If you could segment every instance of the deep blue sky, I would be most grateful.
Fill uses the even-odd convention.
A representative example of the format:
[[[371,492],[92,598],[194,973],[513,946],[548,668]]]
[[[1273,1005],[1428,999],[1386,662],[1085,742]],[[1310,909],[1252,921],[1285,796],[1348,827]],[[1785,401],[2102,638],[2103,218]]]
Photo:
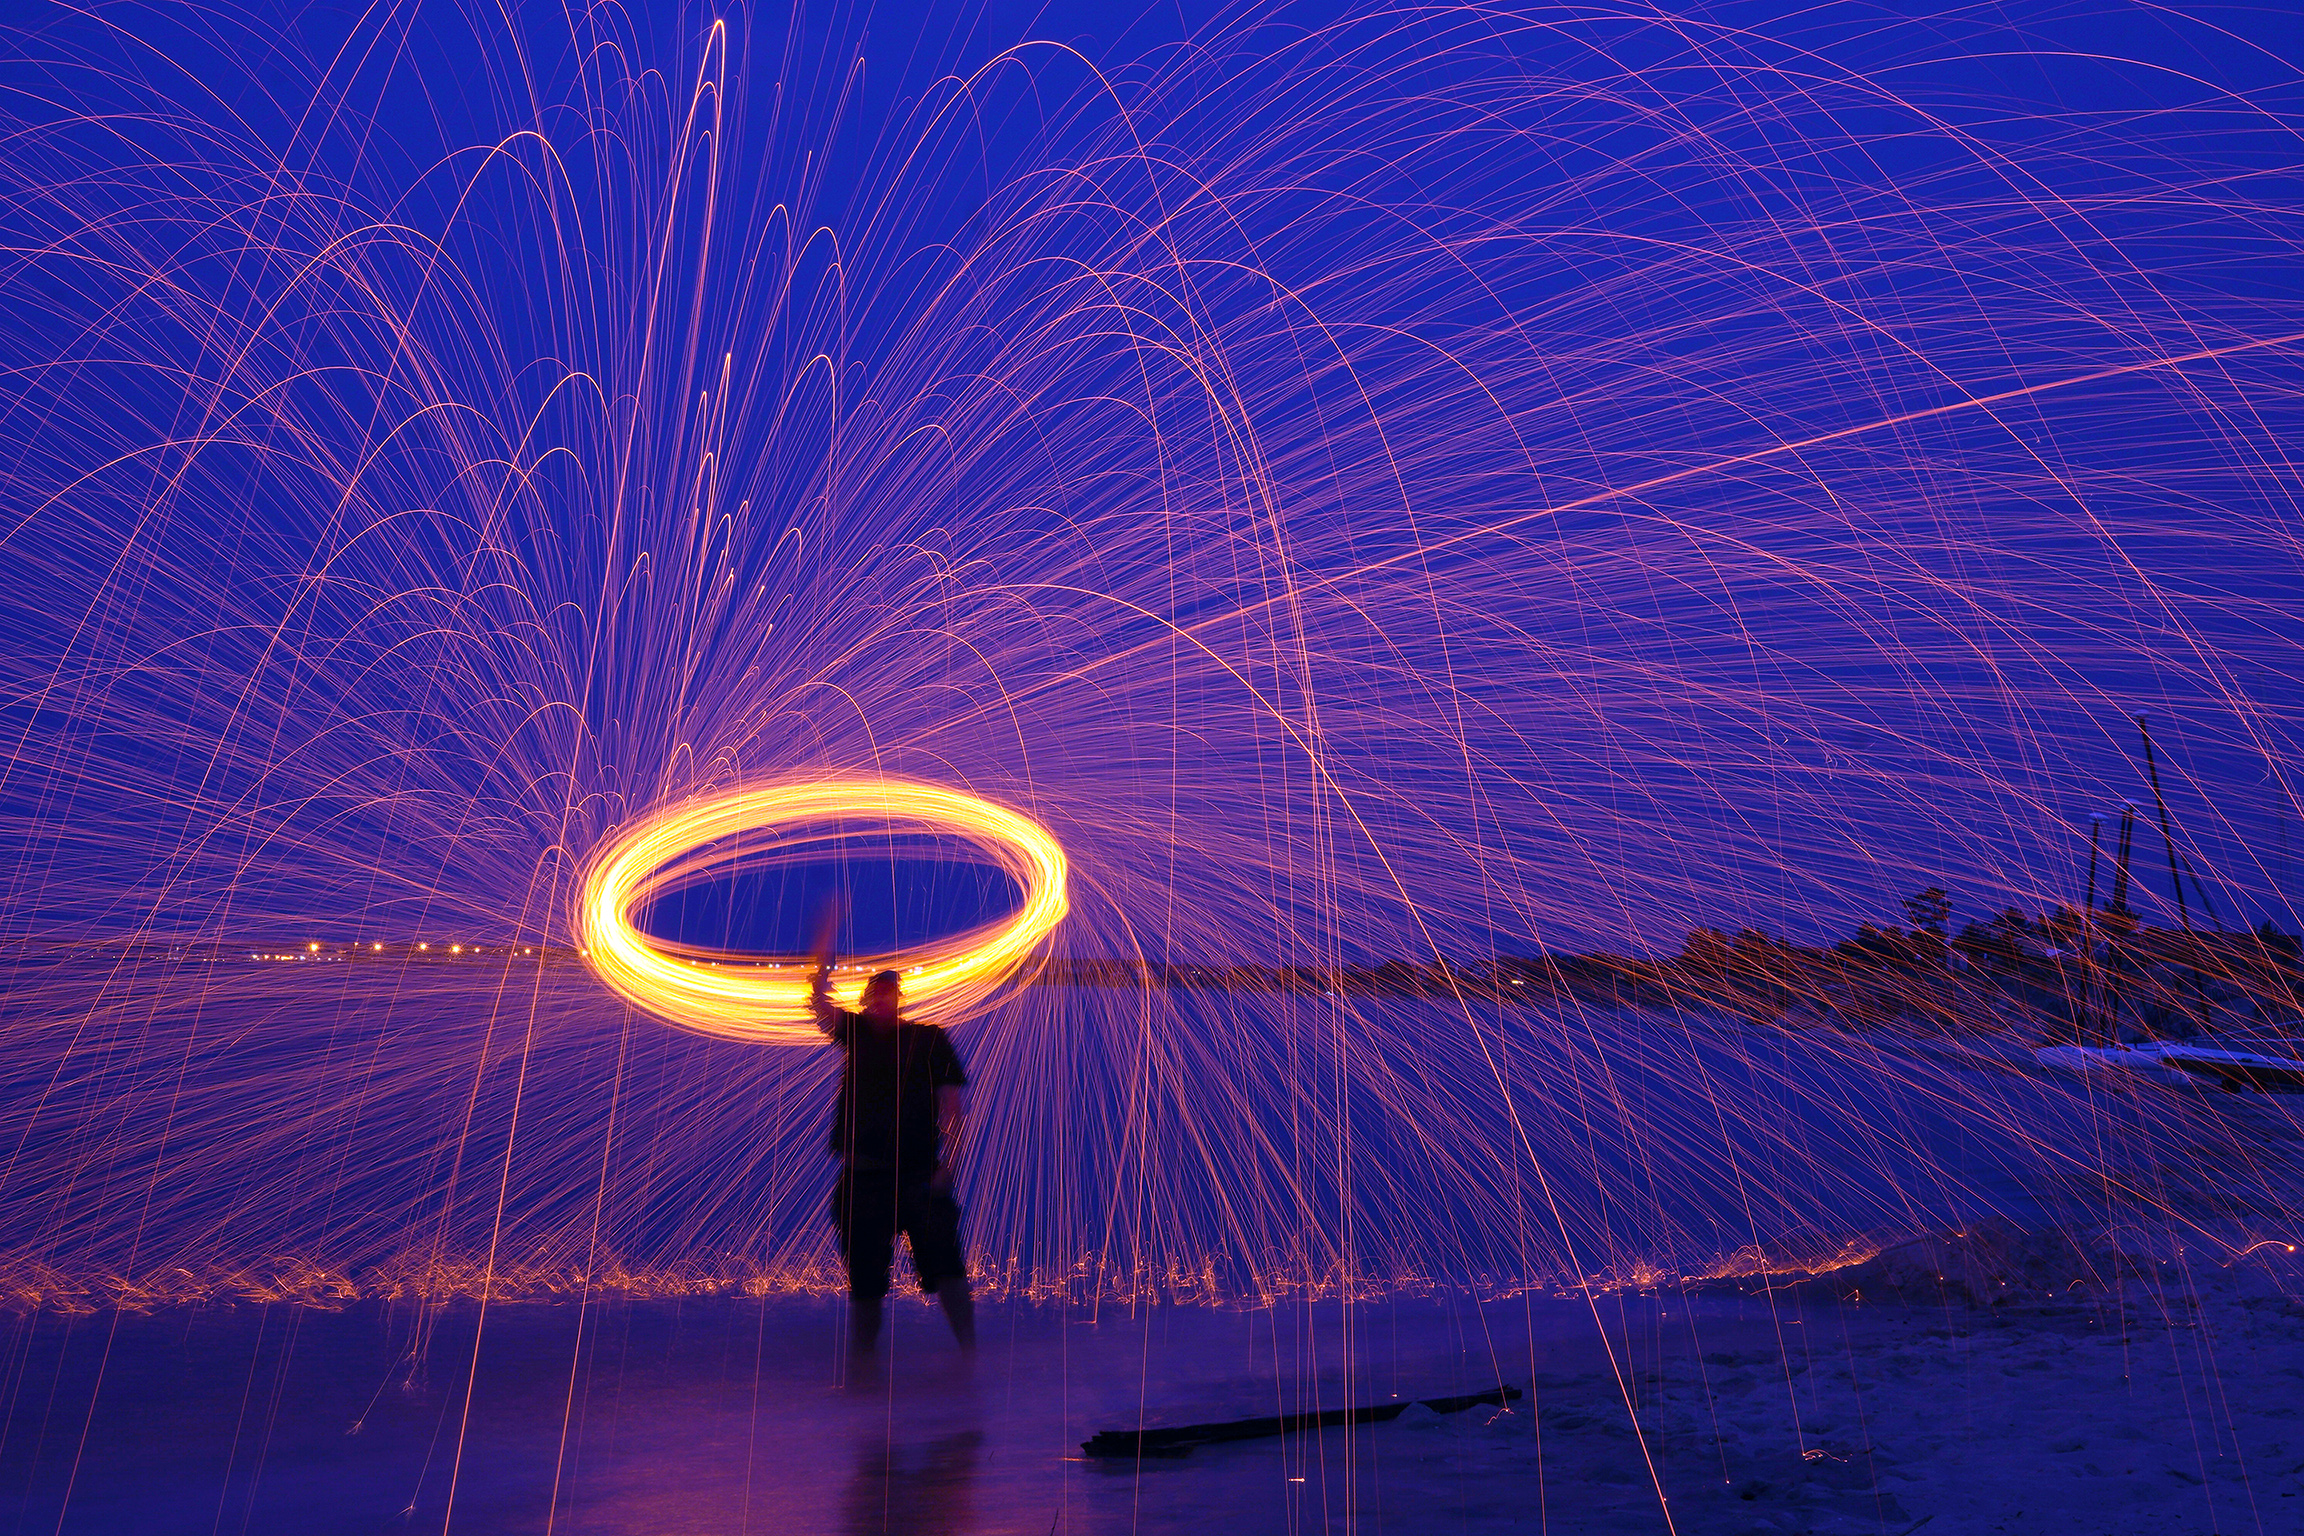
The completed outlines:
[[[49,13],[6,50],[8,371],[0,459],[11,488],[5,826],[18,931],[223,931],[281,920],[379,931],[557,932],[573,865],[610,825],[663,798],[746,775],[877,765],[1007,795],[1059,828],[1091,893],[1066,944],[1179,954],[1672,945],[1691,920],[1829,936],[1941,881],[1968,912],[2077,897],[2088,813],[2147,798],[2130,713],[2154,711],[2178,835],[2226,909],[2295,923],[2290,862],[2298,723],[2297,357],[2298,293],[2297,16],[2280,10],[2170,12],[2096,2],[1979,9],[1725,7],[1676,13],[1017,6],[730,11],[724,56],[695,7],[632,7],[575,38],[559,12],[123,6]]]

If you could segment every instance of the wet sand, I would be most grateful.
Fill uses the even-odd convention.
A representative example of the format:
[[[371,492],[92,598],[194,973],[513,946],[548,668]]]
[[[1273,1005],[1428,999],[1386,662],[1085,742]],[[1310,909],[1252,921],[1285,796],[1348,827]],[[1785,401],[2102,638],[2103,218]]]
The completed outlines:
[[[793,1300],[497,1308],[472,1367],[476,1314],[223,1308],[135,1317],[16,1319],[7,1338],[12,1412],[0,1450],[0,1529],[29,1532],[372,1532],[821,1533],[1414,1532],[2284,1532],[2304,1527],[2304,1269],[2279,1245],[2226,1268],[2201,1251],[2136,1261],[2105,1285],[1977,1303],[1961,1270],[1931,1295],[1883,1295],[1881,1265],[1794,1284],[1476,1301],[1460,1296],[1249,1311],[986,1308],[984,1353],[964,1372],[932,1311],[908,1301],[893,1316],[891,1368],[880,1382],[840,1382],[838,1306]],[[1534,1390],[1511,1408],[1442,1416],[1416,1406],[1392,1423],[1198,1449],[1185,1458],[1090,1462],[1077,1447],[1091,1433],[1476,1390],[1500,1380]]]

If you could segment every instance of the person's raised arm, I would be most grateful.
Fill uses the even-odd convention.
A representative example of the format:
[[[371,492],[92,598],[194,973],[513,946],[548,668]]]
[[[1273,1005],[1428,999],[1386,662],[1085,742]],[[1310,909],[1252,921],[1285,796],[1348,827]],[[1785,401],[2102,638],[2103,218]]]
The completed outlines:
[[[840,1013],[832,1000],[829,989],[829,978],[833,957],[833,943],[841,913],[841,900],[836,896],[827,899],[819,911],[814,946],[815,965],[811,981],[810,1008],[819,1029],[829,1036],[836,1036]]]

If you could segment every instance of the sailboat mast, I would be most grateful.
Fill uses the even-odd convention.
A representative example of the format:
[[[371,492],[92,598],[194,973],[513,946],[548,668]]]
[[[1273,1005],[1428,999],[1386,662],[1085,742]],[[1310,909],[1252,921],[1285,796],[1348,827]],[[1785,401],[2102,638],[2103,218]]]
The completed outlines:
[[[2102,815],[2091,815],[2091,851],[2086,898],[2083,911],[2084,916],[2092,917],[2095,910],[2095,899],[2100,848],[2100,837],[2103,820]]]
[[[2079,931],[2081,986],[2081,997],[2074,1021],[2079,1044],[2087,1045],[2090,1031],[2098,1016],[2095,944],[2095,903],[2103,817],[2099,814],[2091,814],[2091,849],[2087,889]]]
[[[2147,762],[2148,775],[2155,797],[2160,825],[2163,835],[2172,886],[2175,894],[2194,986],[2201,1028],[2207,1025],[2207,1002],[2205,981],[2200,968],[2197,946],[2194,941],[2167,810],[2156,768],[2156,760],[2149,732],[2148,715],[2138,715],[2136,719],[2141,733]]]
[[[2107,908],[2108,912],[2124,914],[2128,912],[2128,890],[2130,882],[2130,863],[2132,850],[2135,809],[2132,803],[2124,806],[2115,863],[2115,875],[2111,898]]]
[[[2155,797],[2159,822],[2163,835],[2172,888],[2178,908],[2182,928],[2188,937],[2192,932],[2167,810],[2157,771],[2154,750],[2149,731],[2147,715],[2138,715],[2136,721],[2140,730],[2147,762],[2148,776]]]

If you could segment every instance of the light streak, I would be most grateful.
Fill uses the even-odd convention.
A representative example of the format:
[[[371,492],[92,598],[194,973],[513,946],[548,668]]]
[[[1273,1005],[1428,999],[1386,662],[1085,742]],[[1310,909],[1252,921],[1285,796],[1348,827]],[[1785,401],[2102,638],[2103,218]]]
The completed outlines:
[[[656,943],[635,928],[633,918],[650,900],[699,873],[693,851],[727,839],[742,839],[749,853],[822,840],[824,825],[867,820],[880,830],[964,837],[1014,879],[1025,894],[1015,913],[985,927],[894,953],[845,959],[846,971],[903,970],[908,1009],[948,1024],[970,1018],[992,999],[1063,919],[1067,909],[1065,854],[1044,828],[1013,810],[948,787],[890,779],[834,779],[743,788],[661,808],[605,842],[580,883],[578,930],[593,970],[625,999],[677,1025],[724,1038],[772,1044],[821,1044],[810,1010],[807,969],[707,962]]]

